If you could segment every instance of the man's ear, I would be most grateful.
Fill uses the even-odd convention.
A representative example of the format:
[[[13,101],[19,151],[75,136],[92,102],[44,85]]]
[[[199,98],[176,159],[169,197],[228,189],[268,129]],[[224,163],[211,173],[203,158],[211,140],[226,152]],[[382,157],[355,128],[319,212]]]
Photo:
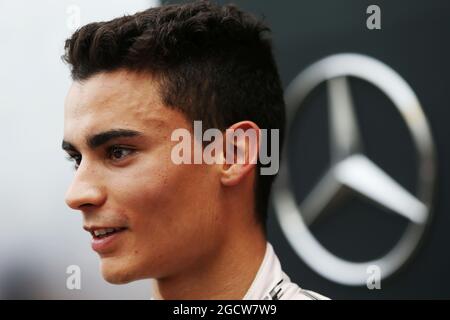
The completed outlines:
[[[237,184],[249,174],[256,166],[258,158],[260,138],[260,129],[253,121],[242,121],[234,124],[226,130],[224,142],[224,162],[222,165],[222,171],[221,182],[227,186],[232,186]]]

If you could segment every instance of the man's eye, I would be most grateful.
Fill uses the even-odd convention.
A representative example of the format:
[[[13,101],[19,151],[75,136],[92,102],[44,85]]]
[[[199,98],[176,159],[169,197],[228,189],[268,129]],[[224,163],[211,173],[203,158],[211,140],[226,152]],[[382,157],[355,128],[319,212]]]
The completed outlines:
[[[81,162],[82,156],[78,154],[69,154],[68,156],[67,154],[67,159],[72,162],[74,162],[74,166],[75,170],[78,169],[79,166]]]
[[[113,146],[108,149],[108,158],[115,161],[121,160],[125,157],[133,153],[134,151],[133,149],[117,146]]]

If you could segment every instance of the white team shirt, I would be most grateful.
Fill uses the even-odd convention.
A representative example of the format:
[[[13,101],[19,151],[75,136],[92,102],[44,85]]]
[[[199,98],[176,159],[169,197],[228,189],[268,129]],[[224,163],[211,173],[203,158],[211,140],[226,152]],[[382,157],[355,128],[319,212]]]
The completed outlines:
[[[297,284],[293,283],[287,275],[283,271],[279,260],[275,253],[271,244],[267,241],[265,256],[252,284],[243,299],[244,300],[329,300],[329,299],[317,293],[300,288]]]

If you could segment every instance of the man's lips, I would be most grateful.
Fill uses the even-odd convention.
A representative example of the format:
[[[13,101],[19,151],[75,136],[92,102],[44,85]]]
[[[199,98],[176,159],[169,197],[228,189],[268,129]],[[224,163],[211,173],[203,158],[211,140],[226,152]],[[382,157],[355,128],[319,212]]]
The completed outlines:
[[[127,229],[126,227],[108,226],[96,226],[94,227],[83,227],[86,231],[90,232],[94,239],[95,238],[101,238],[117,232],[123,231],[123,230]]]
[[[84,229],[89,232],[90,232],[93,238],[91,244],[93,250],[99,253],[105,253],[114,249],[113,246],[117,239],[121,237],[124,232],[128,229],[127,227],[107,226],[84,226]]]
[[[121,226],[84,226],[83,228],[92,235],[93,238],[100,238],[108,235],[112,233],[119,232],[124,230],[128,228],[127,227]]]

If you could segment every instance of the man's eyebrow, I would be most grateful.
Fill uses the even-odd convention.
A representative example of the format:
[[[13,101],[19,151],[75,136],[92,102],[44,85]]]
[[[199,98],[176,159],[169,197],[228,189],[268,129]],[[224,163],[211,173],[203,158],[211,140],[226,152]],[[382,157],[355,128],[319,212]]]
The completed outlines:
[[[86,144],[92,149],[96,148],[104,144],[113,139],[114,139],[122,137],[129,137],[140,136],[141,134],[140,132],[132,130],[126,129],[115,129],[111,130],[99,133],[87,138],[86,140]]]
[[[86,143],[92,150],[104,144],[113,139],[124,137],[129,137],[142,136],[141,132],[133,130],[127,129],[114,129],[96,134],[92,136],[87,137]],[[77,151],[73,144],[67,141],[63,140],[62,143],[62,149],[68,151]]]

